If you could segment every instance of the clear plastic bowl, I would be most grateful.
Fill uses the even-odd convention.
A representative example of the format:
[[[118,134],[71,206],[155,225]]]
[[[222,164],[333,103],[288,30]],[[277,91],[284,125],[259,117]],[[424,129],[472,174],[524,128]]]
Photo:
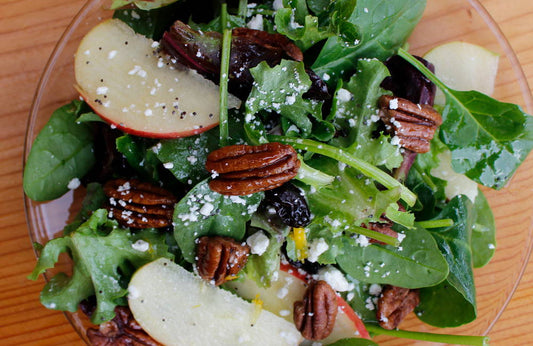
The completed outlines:
[[[476,321],[462,327],[450,329],[439,329],[425,325],[412,316],[402,323],[402,329],[428,332],[476,335],[487,335],[511,299],[527,264],[531,249],[533,199],[528,195],[533,182],[533,160],[531,156],[519,170],[507,188],[500,191],[484,189],[494,213],[497,226],[497,248],[495,256],[489,265],[475,271],[475,276],[477,291],[478,317]],[[423,18],[409,41],[411,52],[422,55],[433,47],[449,41],[464,41],[480,45],[501,55],[494,97],[502,101],[519,104],[531,113],[533,109],[533,101],[527,82],[516,57],[509,44],[495,22],[477,0],[430,0]],[[106,10],[109,4],[104,0],[89,0],[74,18],[57,44],[46,66],[36,92],[28,121],[24,154],[27,159],[34,138],[56,108],[78,97],[74,87],[73,56],[80,40],[97,22],[111,16],[111,11]],[[26,217],[31,241],[43,244],[60,233],[63,228],[76,213],[84,193],[78,190],[70,193],[55,201],[40,203],[25,199]],[[85,335],[85,330],[90,324],[83,314],[66,313],[67,318],[83,340],[89,343]],[[421,345],[425,343],[387,337],[380,337],[375,340],[387,345]],[[67,257],[62,257],[60,263],[50,274],[60,271],[69,271],[71,265]]]

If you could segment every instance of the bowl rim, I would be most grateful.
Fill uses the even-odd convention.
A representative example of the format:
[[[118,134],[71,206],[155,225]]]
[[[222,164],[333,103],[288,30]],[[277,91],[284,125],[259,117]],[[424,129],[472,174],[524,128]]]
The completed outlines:
[[[26,125],[22,162],[23,173],[34,138],[28,136],[34,133],[36,122],[36,116],[43,96],[44,88],[49,79],[56,64],[58,57],[67,43],[70,36],[89,12],[106,0],[88,0],[81,7],[61,35],[53,49],[46,63],[37,85],[32,101]],[[510,63],[520,89],[521,98],[524,102],[526,111],[531,115],[533,111],[533,94],[519,60],[507,38],[498,24],[480,0],[463,0],[471,6],[479,15],[495,37]],[[518,277],[498,312],[482,335],[486,336],[496,324],[512,299],[523,277],[533,251],[533,223],[531,223],[527,232],[528,235],[524,260],[518,273]],[[30,241],[34,244],[36,240],[30,230],[33,229],[30,215],[34,214],[31,206],[32,202],[22,191],[24,202],[24,214],[29,235]],[[76,325],[69,312],[62,313],[82,340],[89,344],[87,338]],[[32,246],[35,257],[39,258],[37,249]],[[50,282],[47,273],[43,273],[46,282]]]

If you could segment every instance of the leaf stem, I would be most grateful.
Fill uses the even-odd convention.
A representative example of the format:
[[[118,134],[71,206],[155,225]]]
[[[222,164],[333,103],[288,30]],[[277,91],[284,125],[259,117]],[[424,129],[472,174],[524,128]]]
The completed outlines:
[[[437,86],[444,92],[446,93],[450,89],[433,73],[421,62],[405,50],[400,47],[397,54],[403,58],[415,67],[426,77]]]
[[[221,58],[219,89],[220,98],[219,105],[219,119],[220,141],[220,146],[226,146],[228,142],[229,138],[228,115],[228,92],[229,70],[231,48],[232,34],[231,29],[228,29],[227,22],[227,4],[223,2],[221,9],[221,28],[223,35]]]
[[[371,238],[391,246],[397,247],[400,245],[400,241],[396,238],[388,235],[359,226],[351,225],[349,229],[346,229],[346,231],[355,233],[363,235],[369,238]]]
[[[372,324],[365,324],[368,331],[374,334],[395,336],[401,338],[440,343],[465,345],[482,346],[489,346],[489,338],[485,336],[471,336],[461,335],[439,334],[398,330],[387,330]]]
[[[438,220],[419,221],[414,223],[419,226],[427,229],[445,227],[450,227],[454,225],[454,221],[451,219],[440,219]]]
[[[270,135],[268,137],[270,141],[275,141],[291,145],[297,149],[305,150],[329,157],[336,160],[344,163],[358,170],[366,176],[375,180],[384,186],[389,189],[396,188],[396,187],[400,188],[400,196],[409,206],[413,206],[416,201],[417,196],[403,185],[385,172],[374,166],[346,152],[339,148],[312,140]]]
[[[248,1],[246,0],[239,0],[238,13],[239,17],[241,17],[244,21],[246,18],[248,10],[247,5],[248,7]]]

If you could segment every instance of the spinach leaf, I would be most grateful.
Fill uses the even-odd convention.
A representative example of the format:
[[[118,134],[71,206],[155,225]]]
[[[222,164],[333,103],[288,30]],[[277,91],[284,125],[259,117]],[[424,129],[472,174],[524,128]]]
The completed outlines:
[[[435,219],[451,218],[454,222],[453,226],[442,228],[434,228],[429,231],[435,239],[449,266],[450,271],[446,281],[437,286],[420,289],[421,302],[417,308],[417,316],[423,321],[431,325],[442,327],[454,327],[473,321],[476,316],[476,308],[475,289],[472,265],[472,252],[470,246],[472,224],[473,220],[472,209],[472,204],[467,196],[459,195],[452,199]]]
[[[418,288],[436,285],[446,279],[449,271],[447,262],[439,250],[435,241],[429,232],[421,228],[412,229],[402,228],[402,232],[405,236],[399,247],[386,246],[374,244],[366,246],[357,245],[352,239],[345,239],[344,253],[337,257],[337,263],[344,272],[357,280],[368,283],[388,284],[408,288]]]
[[[480,189],[478,189],[478,195],[477,195],[474,203],[475,219],[472,229],[472,236],[471,245],[473,257],[473,264],[476,269],[484,266],[490,261],[494,254],[496,245],[495,232],[496,234],[495,221],[491,209],[486,198]]]
[[[84,102],[76,100],[69,104],[61,107],[54,112],[50,119],[35,139],[24,168],[23,187],[27,196],[36,201],[43,201],[55,199],[66,193],[69,189],[69,183],[75,179],[81,179],[91,168],[95,162],[92,131],[90,125],[76,122],[78,116],[90,110]]]
[[[327,74],[330,78],[327,84],[334,85],[337,80],[350,75],[356,70],[356,62],[358,58],[376,58],[383,61],[395,53],[397,49],[403,46],[408,37],[422,16],[426,4],[426,0],[358,0],[355,9],[346,22],[355,25],[359,30],[359,44],[354,47],[346,47],[343,39],[336,37],[329,37],[311,68],[320,76]]]
[[[397,167],[404,161],[398,146],[390,143],[390,137],[382,135],[378,138],[374,138],[373,133],[377,127],[376,123],[379,118],[377,114],[378,109],[377,105],[379,96],[390,93],[379,86],[385,77],[389,76],[389,71],[383,63],[377,60],[366,60],[362,59],[357,62],[357,72],[346,85],[340,80],[334,96],[332,111],[328,117],[339,130],[347,131],[346,137],[338,137],[331,141],[331,145],[346,147],[348,152],[376,166],[384,166],[389,169]]]
[[[159,182],[159,176],[158,167],[161,163],[152,149],[152,142],[146,139],[126,134],[123,136],[116,139],[116,146],[118,151],[124,155],[129,164],[141,177],[154,183]]]
[[[183,198],[176,204],[173,218],[174,232],[174,236],[183,254],[185,260],[193,264],[195,255],[196,243],[196,239],[205,235],[214,235],[227,236],[239,240],[243,239],[246,229],[246,222],[249,221],[252,215],[256,210],[263,197],[263,193],[258,193],[246,196],[228,196],[219,194],[213,191],[209,188],[207,179],[199,183]]]
[[[188,12],[183,10],[182,2],[174,0],[161,0],[157,1],[135,1],[138,8],[127,8],[115,10],[113,17],[121,20],[130,26],[135,32],[157,41],[161,38],[163,34],[173,23],[173,22]],[[121,7],[126,3],[131,3],[131,0],[115,0],[116,4],[115,8]],[[170,5],[162,7],[165,2]],[[154,4],[152,8],[148,8],[150,4]],[[169,3],[174,2],[174,4]]]
[[[162,140],[155,148],[155,152],[160,161],[163,162],[165,167],[181,182],[190,185],[195,185],[200,181],[208,177],[210,173],[205,168],[206,156],[212,151],[218,148],[219,139],[218,128],[193,136],[168,140]]]
[[[421,63],[404,50],[400,49],[398,54],[411,63],[442,90],[446,97],[446,103],[442,112],[443,122],[440,128],[440,138],[452,152],[452,167],[456,172],[464,174],[471,179],[481,184],[498,190],[506,185],[518,167],[524,160],[533,147],[533,118],[522,111],[520,106],[507,103],[503,103],[476,91],[457,91],[449,88]]]
[[[127,305],[125,298],[127,294],[126,284],[120,284],[129,280],[124,274],[132,275],[134,269],[161,257],[174,258],[168,251],[164,236],[160,235],[157,230],[147,229],[135,233],[119,228],[116,222],[107,218],[107,210],[99,209],[92,214],[90,218],[75,231],[64,237],[53,239],[45,245],[40,255],[38,262],[29,278],[33,280],[48,269],[53,268],[61,252],[66,252],[70,254],[74,263],[72,277],[62,273],[57,274],[46,284],[41,293],[41,301],[47,308],[73,312],[77,310],[80,302],[92,295],[96,295],[97,305],[91,319],[93,323],[98,324],[111,319],[115,316],[114,309],[117,304]],[[133,245],[137,242],[148,243],[149,251],[138,251]]]
[[[106,197],[101,184],[97,183],[88,183],[87,188],[86,195],[82,202],[82,205],[80,210],[73,221],[66,226],[63,230],[63,235],[65,236],[76,230],[79,226],[87,220],[95,210],[101,208],[106,200]]]
[[[354,310],[357,311],[357,315],[366,323],[372,322],[373,323],[378,323],[376,311],[377,309],[377,304],[381,290],[381,286],[376,284],[371,285],[351,278],[350,282],[354,284],[354,289],[346,295],[345,299]],[[370,295],[370,288],[373,286],[380,287],[377,291]]]

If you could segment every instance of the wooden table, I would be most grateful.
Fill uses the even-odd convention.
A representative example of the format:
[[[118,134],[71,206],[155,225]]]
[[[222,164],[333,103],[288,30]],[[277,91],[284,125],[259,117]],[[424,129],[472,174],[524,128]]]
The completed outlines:
[[[39,293],[44,283],[43,279],[33,282],[26,279],[35,264],[35,259],[27,232],[22,195],[22,159],[25,128],[31,102],[39,77],[56,42],[71,19],[83,4],[84,0],[0,0],[0,114],[2,134],[0,140],[0,228],[0,344],[5,345],[17,345],[30,344],[41,345],[82,344],[78,336],[61,313],[45,309],[39,302]],[[533,0],[482,0],[483,4],[498,22],[517,54],[530,84],[533,85]],[[530,329],[533,322],[533,266],[531,262],[511,302],[490,334],[492,345],[523,345],[531,343]]]

